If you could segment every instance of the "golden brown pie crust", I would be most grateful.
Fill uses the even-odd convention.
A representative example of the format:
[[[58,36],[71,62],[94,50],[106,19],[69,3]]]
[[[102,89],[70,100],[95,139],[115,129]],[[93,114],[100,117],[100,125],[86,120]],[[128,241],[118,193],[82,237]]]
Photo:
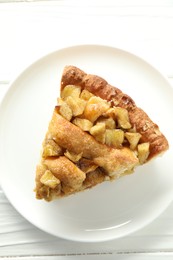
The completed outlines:
[[[91,160],[106,171],[108,172],[112,172],[116,171],[117,173],[121,173],[136,165],[138,163],[138,159],[136,157],[133,152],[131,152],[128,148],[116,149],[110,147],[104,144],[98,142],[89,134],[81,130],[81,129],[65,119],[57,113],[55,108],[51,122],[50,122],[48,131],[51,135],[56,143],[57,143],[62,147],[68,150],[77,154],[83,153],[83,157]]]
[[[139,160],[134,150],[126,146],[117,147],[113,147],[98,141],[88,132],[83,130],[73,123],[71,119],[64,118],[60,112],[58,104],[54,109],[51,121],[50,121],[43,145],[43,150],[47,144],[48,154],[46,156],[46,151],[42,153],[40,161],[36,169],[36,185],[35,190],[37,199],[43,199],[50,201],[56,198],[66,196],[92,187],[102,182],[114,179],[132,172],[135,166],[139,165]],[[66,86],[71,85],[79,87],[83,90],[87,90],[95,96],[99,97],[104,100],[108,101],[111,107],[119,107],[127,110],[130,124],[141,137],[139,142],[149,144],[149,154],[144,163],[168,149],[169,145],[164,135],[160,132],[159,128],[148,116],[142,109],[138,108],[132,98],[125,94],[119,89],[108,84],[105,80],[98,76],[87,74],[78,68],[73,66],[66,66],[63,72],[61,82],[61,93]],[[73,156],[69,158],[69,155],[78,155],[73,162]],[[53,147],[51,153],[49,154],[49,147]]]
[[[85,72],[74,66],[66,66],[63,72],[61,83],[61,90],[67,85],[71,84],[79,86],[83,89],[86,89],[95,95],[101,97],[101,98],[112,102],[116,106],[122,107],[127,109],[129,113],[130,123],[136,127],[136,131],[142,135],[141,142],[150,142],[150,152],[149,156],[147,160],[149,160],[154,157],[162,153],[168,149],[169,145],[167,140],[164,135],[160,131],[158,125],[153,122],[149,117],[141,108],[137,107],[133,99],[119,89],[115,87],[110,85],[107,81],[100,77],[95,75],[86,74]]]

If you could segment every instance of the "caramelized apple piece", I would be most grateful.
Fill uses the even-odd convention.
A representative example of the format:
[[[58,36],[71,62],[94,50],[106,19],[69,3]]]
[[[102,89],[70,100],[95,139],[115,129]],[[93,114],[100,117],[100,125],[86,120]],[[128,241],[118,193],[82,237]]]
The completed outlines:
[[[93,96],[94,96],[92,93],[87,90],[84,89],[81,93],[80,98],[86,100],[87,101]]]
[[[107,129],[115,129],[116,128],[116,124],[114,119],[110,117],[111,118],[107,118],[101,117],[103,118],[100,118],[96,121],[99,123],[104,123]]]
[[[77,117],[71,122],[74,124],[79,127],[84,131],[90,131],[90,130],[93,125],[94,124],[90,121],[86,119],[81,118],[77,118]]]
[[[53,189],[59,184],[60,184],[60,180],[54,176],[50,170],[46,170],[45,172],[40,179],[40,182],[45,185]]]
[[[131,127],[131,125],[129,121],[128,111],[126,109],[119,107],[114,107],[114,112],[115,116],[117,119],[119,126],[124,129],[130,129]]]
[[[85,118],[89,120],[93,123],[97,120],[99,116],[100,116],[104,113],[109,109],[110,105],[107,101],[104,100],[99,97],[94,96],[90,98],[87,103],[84,112],[84,118]]]
[[[106,131],[105,123],[97,123],[97,124],[93,126],[90,130],[90,134],[95,137],[95,138],[98,142],[105,143],[105,129]]]
[[[68,85],[62,90],[61,94],[61,98],[64,100],[66,100],[67,97],[70,96],[73,98],[79,98],[81,92],[81,88],[77,86],[73,85]]]
[[[138,152],[138,157],[140,164],[143,164],[147,159],[149,155],[149,143],[148,142],[144,143],[138,144],[137,148]]]
[[[74,162],[78,162],[82,157],[82,153],[78,154],[76,154],[72,152],[70,152],[67,150],[64,154],[67,158]]]
[[[113,146],[117,148],[121,147],[124,140],[124,132],[120,129],[106,129],[105,136],[105,143],[110,146]]]
[[[43,158],[49,157],[52,156],[58,156],[62,155],[62,148],[56,143],[52,140],[46,140],[43,146],[43,150],[42,154]]]
[[[75,100],[73,97],[69,96],[66,98],[66,102],[71,109],[72,111],[73,116],[78,116],[83,114],[85,107],[86,103],[87,102],[79,98],[75,98]]]
[[[59,112],[63,117],[69,121],[71,121],[73,115],[72,110],[66,102],[65,102],[61,99],[59,99],[59,106],[56,107]]]
[[[141,137],[141,134],[137,133],[130,132],[126,132],[125,135],[125,136],[128,141],[130,145],[130,149],[132,150],[136,150],[135,149]]]

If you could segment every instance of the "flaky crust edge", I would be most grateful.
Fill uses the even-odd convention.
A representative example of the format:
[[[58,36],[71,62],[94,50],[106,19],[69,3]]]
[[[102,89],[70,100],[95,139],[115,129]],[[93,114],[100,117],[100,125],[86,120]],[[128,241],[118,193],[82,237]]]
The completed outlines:
[[[80,86],[82,89],[86,89],[95,95],[100,97],[108,101],[111,101],[112,105],[121,107],[127,109],[129,113],[129,118],[131,123],[133,127],[135,127],[137,132],[138,132],[142,135],[141,140],[143,142],[150,142],[150,153],[147,161],[161,154],[166,151],[170,147],[166,138],[159,129],[158,125],[153,122],[150,118],[141,108],[137,107],[135,103],[131,97],[124,93],[119,89],[111,85],[104,79],[99,76],[95,75],[88,74],[78,68],[74,66],[66,66],[62,74],[61,83],[61,90],[67,85],[71,85],[69,84]]]

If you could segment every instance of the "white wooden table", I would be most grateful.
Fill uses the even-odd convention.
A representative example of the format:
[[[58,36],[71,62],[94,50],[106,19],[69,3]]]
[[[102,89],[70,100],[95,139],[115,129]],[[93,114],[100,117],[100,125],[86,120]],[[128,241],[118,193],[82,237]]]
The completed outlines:
[[[0,99],[2,99],[5,92],[8,89],[10,81],[24,68],[34,60],[51,51],[63,47],[77,44],[96,43],[109,45],[126,49],[146,59],[159,69],[166,75],[173,87],[173,0],[132,0],[80,1],[69,0],[49,1],[0,1]],[[0,259],[64,259],[124,259],[160,259],[173,259],[173,203],[169,206],[165,212],[149,225],[141,230],[124,238],[104,243],[80,243],[63,240],[44,233],[35,227],[22,217],[12,206],[0,187]]]

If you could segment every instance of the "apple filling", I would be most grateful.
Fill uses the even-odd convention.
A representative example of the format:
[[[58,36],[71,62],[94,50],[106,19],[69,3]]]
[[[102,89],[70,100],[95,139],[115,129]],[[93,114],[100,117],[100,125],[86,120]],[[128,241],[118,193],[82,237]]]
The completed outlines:
[[[81,129],[86,135],[90,142],[94,139],[96,147],[94,151],[88,147],[84,152],[78,143],[74,144],[77,148],[76,149],[66,141],[65,136],[63,139],[63,129],[57,129],[60,133],[55,137],[49,130],[43,143],[42,160],[42,165],[37,166],[37,176],[36,182],[39,183],[36,190],[36,197],[39,199],[43,198],[48,201],[52,200],[55,197],[61,197],[93,186],[106,180],[118,178],[119,176],[131,173],[135,165],[145,163],[149,155],[149,143],[145,143],[141,142],[141,134],[136,131],[135,127],[129,120],[128,110],[124,108],[116,106],[112,106],[110,102],[92,94],[87,90],[81,90],[80,86],[68,85],[61,91],[61,96],[58,100],[58,104],[55,109],[57,114],[74,126]],[[130,169],[125,167],[116,173],[116,166],[115,162],[111,164],[111,155],[113,159],[115,149],[123,152],[123,147],[135,155],[136,160]],[[103,156],[103,154],[109,154],[109,156]],[[78,135],[74,138],[78,139]]]
[[[136,126],[132,126],[129,120],[128,112],[125,108],[117,107],[112,107],[110,102],[104,100],[99,97],[95,96],[87,90],[81,90],[81,88],[77,86],[72,85],[68,85],[61,91],[61,98],[57,101],[59,101],[59,106],[57,106],[57,110],[63,117],[94,137],[99,143],[105,144],[114,148],[120,148],[124,146],[135,152],[141,165],[147,160],[149,153],[149,143],[140,143],[141,134],[136,132],[135,127]]]

